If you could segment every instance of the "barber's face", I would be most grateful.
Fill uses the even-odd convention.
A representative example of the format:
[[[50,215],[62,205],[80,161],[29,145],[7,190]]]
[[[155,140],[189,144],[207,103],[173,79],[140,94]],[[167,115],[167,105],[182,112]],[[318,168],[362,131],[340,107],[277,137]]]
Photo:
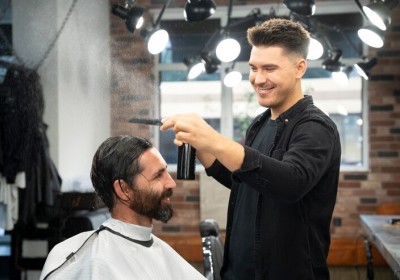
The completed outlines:
[[[286,54],[282,47],[273,46],[269,47],[253,47],[251,53],[249,61],[250,69],[249,80],[258,96],[258,101],[260,105],[271,109],[277,113],[278,115],[286,110],[293,105],[293,100],[294,92],[296,88],[296,84],[304,73],[305,65],[304,60],[291,55]]]
[[[173,214],[173,210],[170,201],[173,191],[172,189],[176,187],[176,184],[167,171],[167,165],[160,153],[154,148],[149,149],[141,156],[140,163],[144,169],[141,174],[138,175],[135,181],[132,199],[130,205],[131,209],[138,213],[147,217],[165,222],[169,221]]]

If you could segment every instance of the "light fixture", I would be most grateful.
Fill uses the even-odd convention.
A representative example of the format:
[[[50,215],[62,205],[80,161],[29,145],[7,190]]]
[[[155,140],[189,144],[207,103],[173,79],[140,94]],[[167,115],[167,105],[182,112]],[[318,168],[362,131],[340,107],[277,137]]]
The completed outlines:
[[[225,38],[217,45],[216,50],[216,55],[219,60],[223,62],[230,62],[234,60],[239,56],[241,49],[241,47],[238,41],[232,38]]]
[[[322,57],[324,50],[323,45],[316,39],[312,37],[310,38],[310,42],[309,49],[307,59],[312,60],[316,60]]]
[[[369,78],[370,73],[370,69],[377,64],[377,60],[376,58],[372,58],[372,59],[366,62],[361,62],[354,64],[354,68],[355,68],[358,74],[366,80],[370,79]]]
[[[337,113],[343,116],[347,116],[348,115],[348,111],[342,104],[338,104],[340,105],[337,105],[336,110],[337,108]]]
[[[237,40],[230,37],[231,17],[233,5],[233,0],[230,0],[228,8],[227,21],[226,25],[223,30],[222,35],[223,39],[217,44],[215,52],[218,59],[223,62],[231,62],[236,59],[239,55],[241,50],[241,46]]]
[[[205,67],[204,63],[199,59],[201,58],[195,58],[189,59],[191,58],[184,58],[183,62],[188,68],[188,77],[187,75],[188,80],[192,80],[196,78],[205,72]]]
[[[216,12],[216,6],[213,0],[187,0],[187,2],[185,5],[183,14],[186,21],[193,22],[201,21],[206,19]]]
[[[344,70],[345,65],[341,63],[342,53],[343,52],[339,49],[338,49],[330,52],[330,56],[328,59],[324,60],[322,64],[322,68],[328,71],[333,72],[339,72],[343,70]]]
[[[374,26],[365,26],[367,27],[360,28],[358,31],[358,35],[359,37],[363,42],[371,47],[377,48],[381,48],[384,44],[384,42],[383,31],[379,29]]]
[[[350,74],[353,68],[350,66],[347,67],[341,71],[332,72],[332,77],[334,81],[338,84],[342,86],[344,86],[348,85],[349,81]]]
[[[210,52],[202,52],[201,57],[202,61],[204,64],[206,73],[209,74],[211,74],[217,71],[221,62],[218,60],[214,53]]]
[[[315,1],[313,0],[302,0],[304,1],[298,0],[284,0],[283,3],[289,10],[297,14],[299,14],[305,16],[310,16],[314,15],[316,8]]]
[[[391,21],[390,15],[390,11],[398,4],[398,0],[386,0],[384,1],[376,1],[372,3],[366,5],[362,7],[363,10],[366,16],[368,17],[369,21],[375,25],[382,30],[386,30],[389,25],[390,25]]]
[[[226,87],[233,87],[237,85],[241,82],[242,78],[242,74],[238,71],[233,70],[230,68],[226,68],[226,74],[224,77],[224,78],[223,82]]]
[[[167,31],[163,29],[159,28],[160,22],[164,12],[167,6],[170,4],[171,0],[166,0],[164,3],[162,8],[151,30],[145,29],[141,29],[141,34],[145,39],[146,37],[148,51],[152,54],[155,55],[160,53],[165,49],[169,42],[169,35]]]
[[[129,32],[133,33],[135,30],[140,28],[143,24],[143,17],[142,17],[144,10],[142,7],[130,7],[132,8],[124,7],[116,4],[112,6],[112,13],[117,16],[125,20],[125,25]]]
[[[154,55],[160,53],[165,49],[168,44],[169,40],[169,35],[167,31],[163,29],[155,29],[151,31],[150,32],[143,29],[141,33],[143,36],[146,32],[147,33],[144,37],[148,38],[147,39],[147,47],[149,52]]]

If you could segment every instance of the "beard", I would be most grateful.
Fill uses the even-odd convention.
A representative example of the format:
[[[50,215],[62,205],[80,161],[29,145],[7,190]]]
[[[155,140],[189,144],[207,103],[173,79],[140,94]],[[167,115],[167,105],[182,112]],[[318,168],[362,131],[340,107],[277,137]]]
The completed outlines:
[[[160,195],[151,190],[135,190],[135,194],[132,199],[130,204],[130,208],[139,214],[149,217],[149,218],[158,220],[162,222],[166,223],[172,218],[173,214],[173,209],[170,204],[164,205],[162,204],[162,200],[166,198],[171,197],[173,192],[172,189],[168,189]]]

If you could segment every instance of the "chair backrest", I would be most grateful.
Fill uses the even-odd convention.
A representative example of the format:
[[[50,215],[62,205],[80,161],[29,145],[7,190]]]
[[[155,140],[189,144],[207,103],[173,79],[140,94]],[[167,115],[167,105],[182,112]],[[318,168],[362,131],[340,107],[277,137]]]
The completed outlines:
[[[223,260],[223,252],[224,248],[223,242],[219,234],[219,228],[218,224],[215,220],[211,219],[206,219],[200,223],[200,233],[202,238],[203,254],[203,258],[204,274],[207,279],[212,280],[221,280],[220,271],[222,266]]]

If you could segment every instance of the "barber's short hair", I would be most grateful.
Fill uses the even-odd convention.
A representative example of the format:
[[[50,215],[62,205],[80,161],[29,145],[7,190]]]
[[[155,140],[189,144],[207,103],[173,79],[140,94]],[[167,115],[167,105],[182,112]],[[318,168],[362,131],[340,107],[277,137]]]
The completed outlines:
[[[152,147],[152,144],[147,140],[139,137],[127,136],[117,136],[115,137],[111,137],[104,141],[100,146],[93,157],[91,173],[90,174],[93,186],[98,195],[110,210],[114,207],[114,193],[113,182],[118,179],[124,180],[126,182],[130,185],[132,185],[137,175],[141,172],[143,167],[139,165],[139,160],[142,154],[148,149]]]
[[[291,20],[278,18],[272,18],[258,25],[248,29],[247,36],[248,41],[251,46],[260,47],[266,47],[277,46],[282,47],[289,53],[294,53],[299,55],[305,59],[307,58],[310,39],[309,32],[299,23]]]

